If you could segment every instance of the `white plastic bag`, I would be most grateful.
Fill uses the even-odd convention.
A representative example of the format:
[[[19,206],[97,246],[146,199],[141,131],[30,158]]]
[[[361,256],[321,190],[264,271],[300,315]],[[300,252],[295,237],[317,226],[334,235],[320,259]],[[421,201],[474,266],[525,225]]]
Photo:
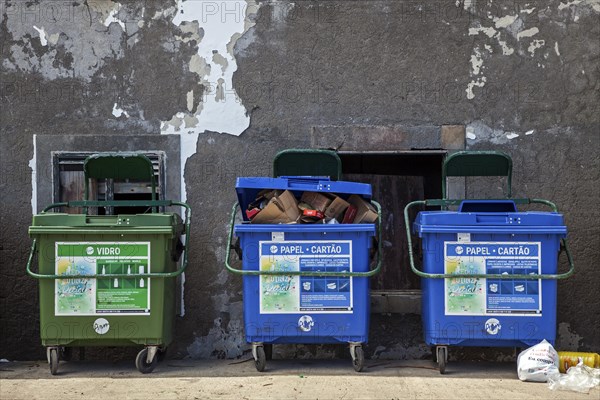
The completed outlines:
[[[551,344],[544,339],[542,342],[525,350],[519,354],[517,361],[519,379],[523,381],[546,382],[550,376],[559,374],[558,363],[558,354]]]
[[[557,376],[548,376],[548,385],[551,390],[566,390],[575,391],[583,393],[588,393],[591,388],[600,385],[600,369],[591,368],[583,364],[583,360],[579,357],[579,363],[575,366],[569,368],[566,374],[561,374]]]

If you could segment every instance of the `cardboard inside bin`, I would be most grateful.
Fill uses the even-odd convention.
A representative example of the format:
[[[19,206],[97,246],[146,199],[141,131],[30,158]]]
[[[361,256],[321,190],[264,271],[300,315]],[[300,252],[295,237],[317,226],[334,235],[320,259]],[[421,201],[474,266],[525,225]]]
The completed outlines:
[[[312,209],[324,212],[331,203],[333,199],[333,196],[322,193],[306,191],[302,193],[301,201],[311,206]]]
[[[360,197],[361,196],[353,195],[349,197],[348,202],[352,205],[357,209],[356,213],[356,217],[354,218],[353,223],[372,223],[376,222],[378,218],[378,214],[374,206]]]
[[[350,205],[348,202],[337,196],[336,196],[325,211],[325,216],[328,218],[332,218],[337,219],[340,223],[343,218],[346,210]]]
[[[357,195],[367,201],[371,198],[372,192],[371,185],[363,183],[339,181],[331,181],[327,178],[319,177],[298,177],[281,177],[277,178],[261,177],[239,177],[236,181],[236,192],[244,221],[250,221],[247,211],[250,205],[255,202],[259,195],[271,191],[283,192],[289,190],[295,197],[297,203],[307,191],[318,194],[332,200],[325,210],[326,219],[331,219],[333,214],[338,222],[342,221],[345,212],[349,204],[346,200],[350,195]],[[273,222],[276,223],[290,223],[293,215],[286,214],[285,222]],[[302,210],[298,210],[299,215]],[[320,208],[323,206],[315,205]]]
[[[266,224],[293,223],[297,222],[300,216],[300,211],[298,207],[298,203],[293,193],[288,190],[281,193],[275,191],[269,202],[251,221],[252,224]]]

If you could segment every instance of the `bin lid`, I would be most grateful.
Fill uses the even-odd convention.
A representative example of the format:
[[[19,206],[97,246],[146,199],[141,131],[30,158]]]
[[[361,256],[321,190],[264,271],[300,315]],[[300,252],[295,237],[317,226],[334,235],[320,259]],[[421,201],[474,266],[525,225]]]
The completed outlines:
[[[558,234],[562,236],[566,235],[567,231],[562,214],[554,212],[544,212],[536,211],[518,212],[515,203],[509,200],[468,200],[462,202],[457,211],[423,211],[418,213],[413,226],[415,232],[421,235],[425,233],[491,233],[506,234],[515,233],[524,234],[528,233],[535,234]]]
[[[498,151],[459,151],[447,157],[444,162],[442,168],[442,197],[446,199],[447,193],[447,177],[496,176],[505,176],[507,179],[507,195],[509,198],[512,194],[512,159],[508,154]]]
[[[29,233],[33,234],[38,233],[62,233],[61,232],[67,233],[71,230],[76,230],[80,232],[87,229],[86,233],[93,234],[99,229],[109,229],[118,235],[120,229],[134,229],[145,230],[145,233],[162,233],[166,232],[179,233],[183,231],[183,223],[180,216],[176,213],[129,214],[97,216],[81,214],[51,213],[44,213],[33,216],[32,224],[29,229]]]
[[[351,195],[355,194],[360,196],[369,201],[372,195],[372,188],[370,184],[342,181],[333,181],[328,177],[302,176],[286,176],[277,178],[261,177],[238,177],[236,183],[236,191],[241,209],[245,210],[249,204],[255,200],[259,192],[266,189],[283,190],[289,190],[298,196],[304,191],[330,193],[338,195],[342,198],[346,199]],[[243,219],[247,220],[245,214]]]
[[[327,176],[334,180],[338,180],[341,178],[342,170],[341,160],[336,152],[332,150],[312,149],[289,149],[279,152],[275,157],[273,163],[273,177],[302,175],[309,176]]]
[[[150,159],[143,154],[130,152],[118,152],[116,153],[100,153],[92,155],[86,158],[84,162],[84,171],[85,179],[84,198],[89,200],[89,191],[88,182],[90,178],[99,179],[113,179],[121,181],[127,179],[150,182],[152,191],[152,199],[156,199],[156,184],[153,165]]]

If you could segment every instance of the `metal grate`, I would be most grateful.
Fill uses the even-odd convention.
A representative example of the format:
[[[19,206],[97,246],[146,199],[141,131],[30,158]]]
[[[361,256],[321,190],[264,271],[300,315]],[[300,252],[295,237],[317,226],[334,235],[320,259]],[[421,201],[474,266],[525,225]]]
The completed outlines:
[[[89,156],[98,152],[52,152],[53,166],[53,202],[60,202],[83,200],[84,184],[84,175],[83,168],[84,160]],[[100,200],[123,200],[127,199],[142,200],[151,199],[151,186],[150,182],[131,181],[117,182],[110,180],[100,179],[90,184],[90,198]],[[161,151],[154,152],[140,152],[148,157],[152,162],[155,176],[157,195],[158,199],[164,200],[165,190],[165,154]],[[118,211],[108,207],[104,210],[99,210],[100,214],[109,214],[118,213]],[[64,212],[73,213],[81,213],[82,209],[65,209]],[[133,212],[144,212],[141,210],[129,210]]]

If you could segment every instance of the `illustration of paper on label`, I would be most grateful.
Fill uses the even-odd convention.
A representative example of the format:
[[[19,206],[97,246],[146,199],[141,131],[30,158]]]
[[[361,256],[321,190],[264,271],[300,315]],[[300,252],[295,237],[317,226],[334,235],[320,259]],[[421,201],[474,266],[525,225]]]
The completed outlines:
[[[515,287],[515,291],[520,292],[524,292],[525,288],[524,285],[516,285]]]

